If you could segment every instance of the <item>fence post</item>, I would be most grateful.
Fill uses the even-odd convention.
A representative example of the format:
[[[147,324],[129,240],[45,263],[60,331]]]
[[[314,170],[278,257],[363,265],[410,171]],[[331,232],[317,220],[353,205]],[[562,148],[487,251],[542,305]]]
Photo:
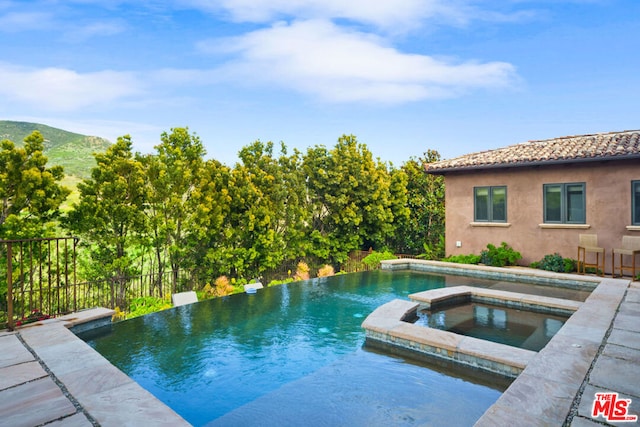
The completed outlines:
[[[7,326],[8,330],[12,331],[14,330],[13,313],[13,295],[12,264],[12,243],[7,241]]]

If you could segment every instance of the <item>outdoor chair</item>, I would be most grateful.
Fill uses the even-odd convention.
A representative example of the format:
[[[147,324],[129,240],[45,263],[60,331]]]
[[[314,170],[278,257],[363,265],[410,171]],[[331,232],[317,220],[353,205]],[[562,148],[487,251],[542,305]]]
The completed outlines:
[[[196,292],[192,291],[187,291],[179,293],[172,294],[172,303],[174,307],[190,304],[198,302],[198,298]]]
[[[596,274],[603,276],[604,274],[605,253],[605,249],[601,247],[598,247],[597,238],[597,234],[580,234],[579,239],[577,265],[577,270],[579,274],[585,274],[587,266],[588,267],[596,269]],[[595,263],[587,263],[587,254],[595,254]]]
[[[640,253],[640,236],[622,236],[622,248],[614,248],[612,252],[612,276],[616,277],[616,268],[615,263],[616,255],[619,255],[619,267],[618,265],[619,274],[622,278],[625,269],[631,271],[632,278],[635,279],[636,275],[636,255]],[[625,265],[622,258],[626,255],[631,256],[631,265]]]

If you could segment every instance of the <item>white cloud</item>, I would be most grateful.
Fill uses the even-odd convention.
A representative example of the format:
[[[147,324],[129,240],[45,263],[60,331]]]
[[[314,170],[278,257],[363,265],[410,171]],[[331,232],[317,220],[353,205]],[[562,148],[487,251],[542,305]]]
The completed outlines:
[[[42,12],[9,12],[3,15],[0,15],[0,31],[10,33],[25,31],[41,30],[43,28],[50,26],[52,18],[51,14]]]
[[[381,0],[374,2],[367,0],[354,0],[346,2],[342,0],[322,0],[296,1],[282,0],[274,2],[270,0],[227,0],[222,3],[237,19],[252,21],[268,21],[274,18],[278,18],[283,15],[301,18],[344,18],[356,21],[370,23],[382,27],[397,25],[406,25],[423,16],[429,9],[436,8],[433,1],[409,0]]]
[[[83,26],[71,27],[65,29],[65,38],[70,41],[75,42],[84,42],[93,37],[101,37],[110,36],[122,33],[126,30],[126,26],[121,21],[105,21],[101,22],[94,22]]]
[[[510,64],[502,62],[490,62],[486,63],[445,61],[424,55],[402,53],[377,36],[344,29],[327,21],[315,20],[281,24],[233,38],[214,40],[200,46],[207,51],[233,53],[238,56],[220,70],[239,81],[273,83],[317,96],[325,100],[337,102],[370,101],[393,103],[454,96],[472,88],[502,87],[509,86],[515,78],[515,70]]]
[[[514,22],[532,18],[537,13],[525,7],[518,6],[519,0],[497,2],[489,0],[334,0],[179,0],[182,7],[190,7],[214,13],[225,12],[231,20],[239,22],[272,23],[279,20],[311,20],[315,19],[332,20],[344,19],[358,23],[372,25],[389,33],[400,34],[424,26],[428,23],[432,25],[466,25],[475,20],[494,22]],[[580,0],[584,1],[599,1],[597,0]]]
[[[0,94],[8,99],[49,110],[60,111],[69,111],[111,102],[141,93],[140,84],[133,74],[126,72],[103,71],[81,74],[75,71],[61,68],[53,68],[33,69],[0,64]]]

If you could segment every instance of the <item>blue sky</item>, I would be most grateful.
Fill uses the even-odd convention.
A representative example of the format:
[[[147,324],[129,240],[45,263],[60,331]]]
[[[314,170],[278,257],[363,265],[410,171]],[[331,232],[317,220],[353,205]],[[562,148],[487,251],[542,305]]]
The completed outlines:
[[[446,158],[537,139],[640,128],[640,2],[636,0],[243,0],[100,0],[0,0],[0,119],[32,121],[113,140],[130,133],[137,151],[151,152],[161,133],[175,127],[187,127],[201,138],[209,156],[233,166],[239,150],[255,140],[281,142],[304,151],[313,145],[333,146],[342,134],[354,134],[375,156],[396,166],[433,148]]]

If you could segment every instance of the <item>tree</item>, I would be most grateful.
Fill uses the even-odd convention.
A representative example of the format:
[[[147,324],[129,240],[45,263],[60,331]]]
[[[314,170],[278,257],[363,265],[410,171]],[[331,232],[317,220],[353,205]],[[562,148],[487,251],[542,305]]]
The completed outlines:
[[[12,238],[40,236],[45,223],[59,213],[58,209],[70,192],[67,188],[61,186],[57,183],[64,175],[62,166],[54,166],[47,169],[47,157],[43,155],[44,145],[43,135],[37,130],[24,139],[24,147],[20,148],[16,147],[12,141],[6,140],[1,141],[0,158],[0,238]]]
[[[213,278],[230,274],[229,266],[231,263],[229,258],[228,240],[234,232],[229,225],[232,196],[229,187],[231,172],[228,167],[215,160],[208,160],[203,167],[199,186],[192,195],[194,204],[196,208],[192,228],[191,238],[193,250],[193,257],[197,274],[211,282]]]
[[[305,196],[303,176],[299,172],[300,155],[296,152],[291,156],[287,155],[285,146],[281,145],[280,158],[273,156],[273,143],[257,141],[239,151],[240,161],[231,172],[229,191],[232,196],[228,225],[231,231],[228,237],[228,251],[224,257],[233,275],[241,275],[258,276],[265,271],[279,266],[286,260],[301,256],[304,250],[301,245],[304,233],[305,211],[300,205]]]
[[[121,306],[125,300],[127,283],[130,276],[136,273],[134,251],[139,245],[141,235],[145,232],[146,218],[143,211],[146,200],[146,189],[144,185],[144,176],[142,163],[132,154],[132,141],[128,135],[122,137],[104,153],[94,155],[97,165],[92,171],[91,178],[79,183],[80,200],[67,215],[65,226],[85,238],[91,258],[91,265],[97,277],[109,279],[112,289],[116,294],[116,305]]]
[[[374,160],[366,145],[358,143],[354,135],[343,135],[331,152],[322,146],[310,148],[304,158],[303,165],[309,191],[309,200],[312,217],[310,235],[314,254],[322,259],[330,259],[335,263],[341,263],[346,260],[349,252],[367,246],[382,246],[395,228],[393,207],[399,204],[391,199],[391,178],[385,164]],[[396,197],[403,198],[402,192],[394,188]],[[400,207],[404,204],[400,199]],[[395,211],[401,213],[402,209]]]
[[[438,258],[444,255],[442,245],[445,229],[444,180],[442,176],[427,174],[424,165],[440,160],[439,152],[428,149],[423,158],[417,159],[412,158],[403,165],[401,169],[407,178],[406,188],[408,193],[407,204],[410,214],[406,219],[400,222],[397,230],[389,244],[397,253],[418,254],[424,253],[429,258]]]
[[[192,223],[198,204],[193,200],[192,196],[198,187],[204,163],[205,149],[197,135],[189,133],[188,128],[173,128],[170,133],[165,132],[161,133],[161,142],[156,148],[157,154],[149,160],[148,169],[149,206],[158,244],[163,240],[167,250],[172,274],[173,290],[177,288],[180,268],[193,268],[189,235],[192,230]]]

